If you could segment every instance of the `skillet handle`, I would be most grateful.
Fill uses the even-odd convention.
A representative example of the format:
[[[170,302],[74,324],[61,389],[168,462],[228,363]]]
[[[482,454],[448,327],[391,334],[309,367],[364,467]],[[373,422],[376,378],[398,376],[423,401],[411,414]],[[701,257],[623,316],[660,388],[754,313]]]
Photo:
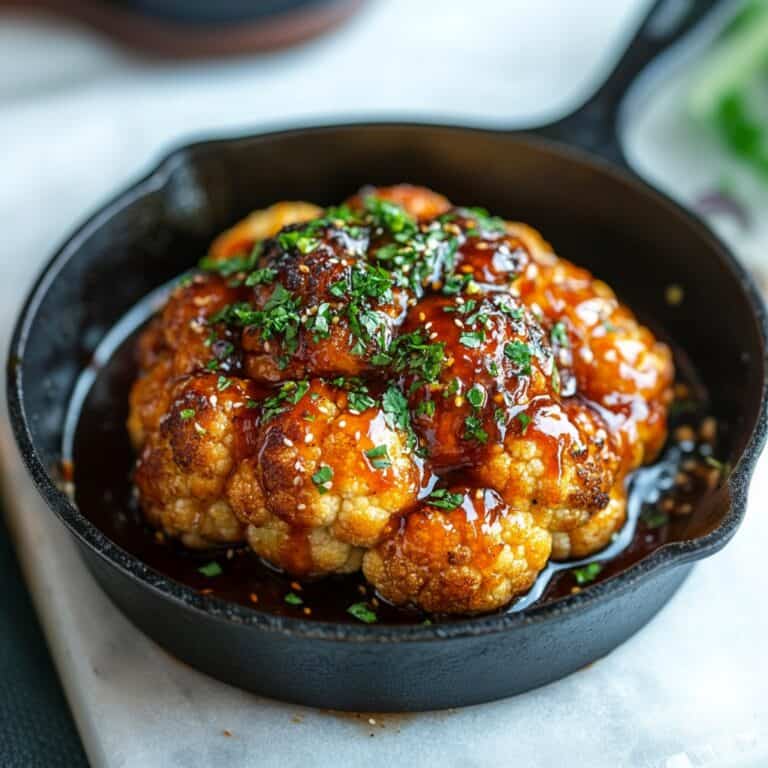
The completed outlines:
[[[529,133],[584,149],[615,163],[627,166],[620,140],[620,125],[621,103],[631,84],[652,61],[670,48],[701,22],[721,0],[656,0],[616,66],[602,86],[584,103],[573,112],[554,122],[529,131]]]

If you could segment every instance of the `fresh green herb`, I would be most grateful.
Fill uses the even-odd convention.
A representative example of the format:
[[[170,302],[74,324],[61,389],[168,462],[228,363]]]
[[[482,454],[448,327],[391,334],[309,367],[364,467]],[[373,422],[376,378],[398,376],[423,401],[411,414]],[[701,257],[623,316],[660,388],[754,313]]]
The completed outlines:
[[[561,386],[559,371],[556,365],[553,360],[553,365],[551,377],[551,385],[554,392],[559,395],[560,393],[560,384]]]
[[[295,606],[303,605],[304,601],[300,596],[293,592],[288,592],[284,598],[284,602],[290,605]]]
[[[195,421],[194,428],[198,435],[205,435],[208,431],[198,423],[196,422]]]
[[[504,349],[504,356],[511,361],[516,368],[518,373],[525,375],[531,375],[531,350],[527,343],[516,341],[505,344]]]
[[[369,608],[367,604],[363,602],[359,602],[351,605],[347,608],[347,612],[355,618],[362,622],[368,624],[377,622],[377,616],[375,612]]]
[[[514,306],[502,297],[497,297],[495,301],[497,308],[504,314],[516,321],[521,320],[524,316],[524,310],[520,307]]]
[[[473,276],[470,272],[469,274],[450,274],[445,277],[442,288],[442,293],[445,295],[457,295],[466,289],[469,285],[474,283]]]
[[[552,343],[557,344],[566,349],[569,345],[569,340],[565,324],[562,322],[556,322],[551,329],[551,337]]]
[[[482,407],[486,400],[486,391],[479,385],[475,385],[467,392],[466,397],[468,401],[473,408],[478,409]]]
[[[186,421],[194,418],[196,413],[194,409],[183,409],[180,413],[181,419]]]
[[[504,424],[506,416],[504,409],[500,408],[496,408],[493,413],[494,419],[499,425]]]
[[[486,209],[479,207],[462,208],[460,212],[474,223],[465,233],[468,237],[482,234],[495,233],[501,233],[505,231],[505,225],[503,220],[498,217],[491,216]]]
[[[319,240],[311,236],[320,227],[314,222],[310,222],[310,224],[300,228],[283,231],[277,235],[277,242],[283,250],[288,251],[295,248],[302,254],[308,254],[317,248],[320,244]]]
[[[443,342],[432,343],[425,339],[420,330],[398,336],[390,346],[385,355],[379,355],[377,365],[391,365],[397,373],[406,372],[412,374],[424,383],[430,383],[438,379],[445,356],[445,346]]]
[[[361,413],[370,408],[374,407],[376,404],[376,400],[368,394],[367,389],[365,389],[363,384],[363,389],[356,390],[348,392],[348,405],[350,410],[357,413]]]
[[[275,279],[277,275],[277,270],[273,268],[267,267],[252,271],[246,278],[245,285],[250,287],[256,285],[271,284]]]
[[[434,416],[436,409],[436,404],[434,400],[422,400],[418,405],[417,410],[417,414],[427,416],[425,417],[431,418]]]
[[[641,519],[647,529],[652,530],[657,529],[669,523],[669,515],[653,507],[650,507],[641,513]]]
[[[327,485],[332,479],[333,475],[333,471],[329,465],[322,465],[312,476],[312,481],[316,486],[320,494],[324,494],[329,490]]]
[[[460,379],[456,377],[451,380],[443,392],[443,396],[447,398],[457,394],[460,391],[461,383]]]
[[[210,371],[214,371],[218,369],[219,363],[219,361],[215,359],[211,359],[211,360],[207,362],[205,368]]]
[[[389,458],[386,445],[382,444],[364,451],[365,455],[370,461],[373,467],[378,470],[382,470],[391,466],[391,462]]]
[[[219,376],[217,382],[217,388],[219,392],[224,391],[232,385],[232,380],[224,376]]]
[[[265,399],[263,403],[262,417],[266,422],[287,410],[288,405],[297,405],[309,389],[309,382],[305,380],[298,381],[287,381],[282,384],[276,394]]]
[[[477,415],[473,414],[465,418],[464,427],[465,425],[464,439],[476,441],[484,445],[488,440],[488,434],[483,427],[481,419]]]
[[[427,498],[427,502],[432,506],[439,509],[450,510],[457,508],[462,504],[464,497],[462,493],[452,493],[445,489],[438,489],[433,491]]]
[[[259,404],[255,401],[251,399],[247,399],[246,405],[247,409],[253,409],[257,408]]]
[[[595,580],[603,568],[602,564],[596,562],[592,562],[582,567],[573,569],[572,572],[578,585],[581,586],[585,585]]]
[[[206,257],[201,260],[198,265],[201,270],[217,274],[226,278],[240,272],[246,272],[252,269],[256,262],[260,254],[260,248],[256,247],[249,255],[231,258],[224,260],[217,260],[210,257]]]
[[[517,414],[517,418],[521,425],[521,434],[525,435],[531,421],[531,417],[525,412],[521,412]]]
[[[215,577],[220,575],[223,571],[220,565],[216,561],[212,561],[198,568],[198,572],[207,577]]]
[[[331,315],[330,303],[324,302],[318,306],[315,314],[309,317],[307,321],[306,326],[309,330],[313,332],[315,344],[320,338],[326,338],[330,335]]]
[[[372,196],[366,196],[363,201],[365,209],[375,226],[388,231],[395,235],[415,235],[418,230],[415,220],[406,212],[404,208],[391,202]]]
[[[459,342],[466,347],[474,349],[479,348],[485,339],[485,332],[481,329],[476,331],[465,331],[460,334],[459,338]]]

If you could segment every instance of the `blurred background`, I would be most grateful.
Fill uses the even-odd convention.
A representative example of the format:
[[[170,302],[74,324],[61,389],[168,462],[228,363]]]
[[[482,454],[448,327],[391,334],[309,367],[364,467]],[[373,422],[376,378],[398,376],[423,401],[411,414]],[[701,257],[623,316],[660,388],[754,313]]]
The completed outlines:
[[[309,124],[396,118],[478,125],[493,128],[520,128],[548,121],[576,107],[602,81],[652,3],[647,0],[474,0],[227,0],[0,0],[0,222],[4,223],[0,259],[0,346],[3,356],[15,313],[38,268],[73,227],[109,196],[146,171],[169,149],[190,139]],[[637,171],[707,218],[768,287],[768,0],[723,1],[650,88],[639,83],[629,90],[624,152]],[[85,759],[8,537],[0,543],[0,741],[0,765],[85,765]],[[21,566],[40,608],[38,563],[21,549]],[[661,11],[673,15],[697,0],[668,0]],[[56,628],[47,624],[48,641],[56,648]],[[19,523],[9,519],[6,524],[18,537]]]

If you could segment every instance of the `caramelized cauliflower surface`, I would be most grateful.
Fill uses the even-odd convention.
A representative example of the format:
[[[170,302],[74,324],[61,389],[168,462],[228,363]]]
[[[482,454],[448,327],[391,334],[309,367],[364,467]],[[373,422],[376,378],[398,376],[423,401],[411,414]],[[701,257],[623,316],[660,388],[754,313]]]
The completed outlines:
[[[144,516],[150,523],[191,548],[241,544],[273,566],[296,576],[315,577],[361,571],[384,600],[433,612],[472,613],[498,609],[528,590],[549,559],[582,558],[606,546],[625,521],[627,473],[655,456],[666,438],[666,413],[674,374],[671,355],[600,280],[556,255],[539,234],[525,225],[502,221],[481,209],[453,207],[446,198],[422,187],[366,188],[340,206],[323,209],[308,203],[280,203],[252,214],[216,239],[198,271],[183,279],[137,343],[140,374],[131,390],[128,431],[138,456],[133,477]]]
[[[363,573],[384,598],[396,604],[414,603],[429,611],[460,613],[487,611],[507,603],[515,596],[528,590],[547,561],[551,547],[551,535],[537,525],[531,514],[510,508],[494,490],[480,488],[451,487],[441,499],[426,502],[403,517],[393,521],[383,541],[364,555]]]

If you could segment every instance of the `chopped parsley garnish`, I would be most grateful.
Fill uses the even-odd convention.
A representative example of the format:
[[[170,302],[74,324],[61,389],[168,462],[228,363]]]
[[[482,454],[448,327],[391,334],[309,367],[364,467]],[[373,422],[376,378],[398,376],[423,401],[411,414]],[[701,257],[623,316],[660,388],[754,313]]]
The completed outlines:
[[[382,470],[391,466],[391,462],[388,455],[387,446],[383,444],[364,451],[365,455],[369,459],[372,466],[378,470]]]
[[[488,440],[488,434],[483,427],[481,419],[477,415],[473,414],[465,418],[464,427],[465,425],[464,439],[476,441],[484,445]]]
[[[374,623],[377,621],[377,615],[365,602],[360,602],[351,605],[347,608],[347,612],[355,618],[360,621],[367,624]]]
[[[553,343],[557,344],[566,349],[569,345],[569,340],[566,328],[564,322],[557,322],[552,327],[550,336]]]
[[[641,513],[641,519],[647,529],[654,530],[663,526],[669,522],[669,515],[653,507],[650,507]]]
[[[476,331],[465,331],[460,334],[459,341],[463,346],[474,349],[478,349],[485,339],[485,332],[481,329]]]
[[[246,403],[247,410],[248,409],[253,409],[257,408],[259,404],[254,400],[250,399],[248,399]]]
[[[431,418],[434,416],[436,409],[436,404],[434,400],[422,400],[417,407],[417,414],[427,416],[425,417]]]
[[[400,335],[392,343],[387,351],[373,358],[373,364],[378,365],[391,365],[397,373],[407,372],[413,375],[423,383],[430,383],[438,379],[445,356],[445,344],[441,342],[432,343],[425,339],[420,330],[409,333]]]
[[[250,287],[256,285],[269,284],[273,282],[277,275],[277,269],[267,267],[252,271],[247,277],[245,281],[245,285]]]
[[[446,489],[436,489],[427,498],[427,502],[432,506],[439,509],[448,510],[455,509],[461,505],[464,498],[463,494],[450,492]]]
[[[553,361],[553,367],[551,377],[551,382],[552,388],[555,393],[559,395],[560,393],[560,378],[559,371],[556,364]]]
[[[309,389],[309,382],[305,380],[298,381],[287,381],[282,384],[276,394],[265,399],[263,403],[262,417],[266,422],[287,410],[288,405],[297,405]]]
[[[521,434],[525,435],[529,425],[531,421],[531,417],[525,412],[521,412],[517,414],[517,418],[521,425]]]
[[[513,363],[518,373],[525,375],[531,375],[531,350],[527,343],[516,341],[505,344],[504,349],[504,356]]]
[[[479,207],[460,208],[460,212],[475,224],[465,232],[468,237],[491,233],[501,233],[505,231],[505,225],[503,220],[499,217],[491,216],[486,209]]]
[[[194,424],[194,428],[197,434],[201,435],[205,435],[208,431],[198,423],[197,422]]]
[[[467,392],[466,397],[471,406],[476,409],[480,408],[485,404],[486,398],[485,390],[479,385],[475,385]]]
[[[196,413],[194,409],[184,409],[180,411],[180,416],[182,420],[189,420],[195,417]]]
[[[418,230],[415,220],[406,212],[404,208],[396,204],[371,195],[364,198],[365,211],[371,218],[373,225],[396,235],[414,236]]]
[[[369,395],[365,386],[361,384],[360,388],[349,392],[347,401],[349,409],[354,412],[360,413],[376,405],[376,400]]]
[[[307,254],[313,251],[320,245],[320,241],[311,236],[319,228],[315,221],[309,223],[312,225],[280,232],[277,236],[277,242],[283,250],[288,251],[294,248],[303,254]]]
[[[224,391],[232,385],[232,380],[224,376],[219,376],[217,382],[217,388],[219,392]]]
[[[207,577],[215,577],[220,575],[223,571],[220,565],[216,561],[212,561],[198,568],[198,572]]]
[[[224,260],[219,260],[208,257],[203,258],[199,263],[199,268],[204,271],[215,273],[223,277],[229,277],[240,272],[247,272],[253,268],[260,254],[261,249],[258,244],[248,256],[242,256],[231,258]]]
[[[283,601],[289,605],[296,606],[302,605],[304,601],[300,596],[293,592],[288,592],[285,596]]]
[[[329,490],[326,484],[330,483],[333,477],[333,471],[329,465],[322,465],[312,476],[312,481],[316,486],[320,494],[324,494]]]
[[[572,572],[576,581],[579,586],[582,586],[594,581],[603,569],[603,565],[597,562],[592,562],[582,567],[573,569]]]

